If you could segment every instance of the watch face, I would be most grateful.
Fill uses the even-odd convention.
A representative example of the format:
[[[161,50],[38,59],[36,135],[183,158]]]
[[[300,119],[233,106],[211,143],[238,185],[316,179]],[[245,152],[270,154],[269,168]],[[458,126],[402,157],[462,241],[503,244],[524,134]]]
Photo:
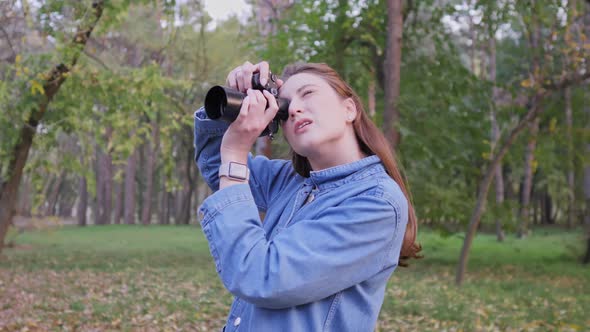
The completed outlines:
[[[242,180],[247,180],[248,174],[248,170],[246,165],[238,163],[230,162],[228,176],[231,178]]]

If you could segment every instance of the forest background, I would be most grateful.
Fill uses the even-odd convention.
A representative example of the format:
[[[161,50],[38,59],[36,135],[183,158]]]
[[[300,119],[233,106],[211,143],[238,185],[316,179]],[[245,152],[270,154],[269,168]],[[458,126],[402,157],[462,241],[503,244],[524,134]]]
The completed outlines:
[[[253,11],[247,20],[231,17],[214,25],[200,1],[121,0],[99,1],[48,0],[44,1],[4,0],[0,3],[0,240],[3,244],[4,266],[25,268],[30,261],[17,252],[19,243],[42,243],[47,237],[34,238],[54,225],[88,226],[89,234],[100,234],[99,227],[123,235],[129,228],[105,225],[198,225],[195,210],[210,192],[193,163],[193,115],[211,86],[223,83],[229,70],[246,61],[267,60],[277,74],[287,64],[297,61],[328,62],[357,90],[370,114],[393,144],[411,190],[419,221],[429,240],[453,238],[457,245],[444,260],[453,266],[454,284],[463,285],[476,232],[493,239],[491,248],[512,248],[533,244],[540,265],[550,256],[573,267],[577,282],[588,285],[590,253],[590,50],[590,1],[572,0],[491,1],[487,0],[379,0],[345,1],[282,0],[250,1]],[[279,159],[288,157],[288,147],[278,134],[277,140],[258,139],[255,152]],[[548,246],[534,236],[541,233],[564,235],[566,240]],[[576,304],[588,312],[588,301]],[[495,249],[480,257],[490,259]]]

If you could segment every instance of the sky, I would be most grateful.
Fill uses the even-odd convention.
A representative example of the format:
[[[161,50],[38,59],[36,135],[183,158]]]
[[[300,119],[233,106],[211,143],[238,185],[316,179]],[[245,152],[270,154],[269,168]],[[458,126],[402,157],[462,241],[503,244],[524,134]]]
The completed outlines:
[[[225,19],[232,14],[237,14],[239,18],[245,14],[249,16],[251,8],[250,5],[246,4],[244,0],[205,0],[204,2],[206,10],[213,19],[217,21]]]

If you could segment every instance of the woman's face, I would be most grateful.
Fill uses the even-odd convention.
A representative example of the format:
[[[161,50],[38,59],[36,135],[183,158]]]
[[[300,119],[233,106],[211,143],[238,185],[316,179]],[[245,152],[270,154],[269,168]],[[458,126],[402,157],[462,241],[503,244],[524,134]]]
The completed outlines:
[[[341,98],[327,82],[319,76],[308,73],[298,73],[287,79],[280,89],[280,97],[290,99],[289,112],[289,119],[283,122],[282,127],[285,137],[294,151],[300,155],[308,158],[314,156],[319,150],[336,152],[346,148],[351,134],[355,137],[352,123],[356,115],[356,108],[351,98]]]

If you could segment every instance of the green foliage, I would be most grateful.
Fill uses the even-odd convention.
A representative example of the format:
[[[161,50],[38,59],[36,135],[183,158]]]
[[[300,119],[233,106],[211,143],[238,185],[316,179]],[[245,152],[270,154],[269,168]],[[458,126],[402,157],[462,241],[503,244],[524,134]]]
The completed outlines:
[[[240,63],[245,39],[238,34],[242,28],[237,20],[230,20],[212,31],[204,28],[210,20],[199,4],[188,3],[176,5],[174,1],[136,1],[118,0],[106,2],[104,12],[91,41],[76,66],[72,68],[59,92],[51,102],[38,128],[26,170],[33,182],[39,204],[43,202],[42,190],[49,174],[58,174],[62,169],[86,177],[90,191],[95,192],[94,160],[96,150],[110,153],[114,165],[122,166],[132,152],[152,140],[152,123],[158,124],[160,145],[157,169],[166,174],[169,189],[179,186],[178,177],[174,174],[179,154],[185,155],[184,149],[192,148],[192,113],[202,102],[206,91],[212,85],[222,83],[229,69]],[[49,36],[53,46],[40,53],[28,53],[18,56],[16,63],[1,63],[0,74],[7,79],[0,81],[0,154],[0,179],[9,175],[7,166],[20,131],[31,111],[37,109],[43,94],[44,75],[59,63],[67,63],[67,59],[80,50],[71,46],[72,34],[81,18],[90,15],[91,1],[48,1],[35,4],[33,14],[43,33]],[[176,8],[184,13],[187,24],[178,26],[174,24]],[[189,21],[191,15],[198,17],[196,22]],[[76,142],[73,146],[64,143],[72,140]],[[157,38],[145,38],[151,35]]]
[[[223,84],[228,71],[245,61],[268,60],[276,74],[288,63],[299,61],[325,62],[336,68],[366,102],[369,83],[376,83],[377,123],[382,125],[382,84],[387,15],[386,1],[301,0],[286,10],[271,36],[261,36],[254,19],[244,25],[235,17],[221,23],[214,29],[208,28],[211,18],[203,9],[201,2],[115,0],[106,2],[103,17],[93,33],[93,38],[54,99],[39,126],[26,170],[38,192],[43,189],[49,174],[58,174],[62,170],[85,176],[91,193],[95,187],[94,164],[97,151],[110,153],[116,166],[124,165],[128,156],[152,140],[152,124],[158,124],[160,143],[157,167],[158,176],[165,175],[168,190],[181,188],[178,172],[179,158],[192,148],[192,112],[203,103],[205,93],[212,85]],[[403,136],[397,154],[409,183],[419,219],[450,230],[467,221],[473,207],[482,173],[499,147],[491,141],[490,111],[495,110],[501,134],[504,138],[527,111],[527,101],[543,85],[580,68],[587,56],[583,47],[578,47],[567,13],[566,3],[558,0],[540,0],[533,6],[526,2],[480,0],[467,5],[460,1],[436,1],[405,2],[401,88],[398,106],[401,112],[400,130]],[[14,63],[0,62],[0,179],[7,176],[9,158],[23,123],[42,100],[44,75],[80,50],[70,45],[77,24],[91,11],[91,1],[48,0],[32,4],[31,27],[48,36],[46,49],[22,51]],[[582,185],[567,189],[565,153],[568,146],[562,94],[555,92],[544,100],[535,156],[535,193],[547,192],[553,198],[557,218],[564,216],[568,198],[575,194],[577,211],[584,209]],[[503,160],[507,201],[498,207],[489,196],[487,213],[482,217],[486,225],[499,217],[508,228],[517,223],[518,196],[523,174],[525,147],[530,138],[524,133]],[[587,86],[572,87],[574,164],[576,179],[580,179],[588,162],[584,143],[588,141]],[[491,36],[496,38],[496,83],[488,80],[488,43]],[[274,144],[275,157],[287,157],[288,146],[279,138]],[[535,48],[531,45],[531,36],[537,24],[542,44]],[[540,69],[532,73],[531,62],[539,58]],[[469,29],[466,18],[472,15],[473,27]],[[74,146],[65,146],[67,140],[75,140]]]
[[[487,89],[485,83],[479,81],[460,64],[457,55],[439,50],[432,56],[416,56],[404,66],[402,73],[403,78],[399,103],[402,116],[401,130],[403,137],[400,149],[404,167],[412,190],[418,214],[425,219],[432,220],[460,221],[465,222],[475,201],[476,183],[473,179],[477,178],[480,172],[479,168],[484,161],[484,153],[489,152],[488,138],[489,126],[486,110]]]
[[[403,138],[398,153],[410,185],[418,215],[423,221],[446,225],[466,222],[473,208],[482,172],[498,149],[491,140],[490,111],[495,110],[501,136],[505,137],[527,111],[526,102],[543,84],[557,80],[584,54],[571,37],[566,37],[570,27],[560,13],[567,13],[566,2],[554,0],[540,1],[533,6],[525,2],[479,0],[469,6],[455,0],[435,5],[432,1],[420,2],[411,7],[406,7],[403,37],[401,92],[398,104],[402,114],[399,126]],[[299,61],[325,62],[333,66],[365,99],[368,83],[382,77],[387,15],[384,1],[300,1],[289,10],[277,24],[277,32],[268,38],[260,37],[255,44],[265,43],[266,47],[257,50],[260,57],[269,60],[272,68],[280,68],[288,63]],[[537,189],[547,190],[553,199],[563,205],[572,193],[566,184],[563,157],[565,142],[562,95],[555,93],[542,103],[545,114],[542,119],[535,167],[539,170],[534,182]],[[505,158],[506,190],[517,196],[524,168],[524,149],[529,138],[524,135]],[[583,104],[576,100],[573,107],[576,120],[574,134],[577,174],[582,175],[584,129]],[[516,222],[517,201],[511,200],[497,207],[490,196],[490,208],[483,221],[491,223],[499,216],[510,229]],[[490,38],[496,38],[496,78],[495,85],[488,80],[488,44]],[[384,91],[377,90],[377,123],[381,122],[381,99]],[[535,49],[530,40],[539,26],[539,44]],[[467,16],[473,16],[473,34],[465,22]],[[531,61],[538,58],[539,70],[532,72]],[[471,59],[472,43],[476,43],[475,58]],[[494,86],[501,93],[496,96]],[[456,22],[454,27],[448,21]]]

